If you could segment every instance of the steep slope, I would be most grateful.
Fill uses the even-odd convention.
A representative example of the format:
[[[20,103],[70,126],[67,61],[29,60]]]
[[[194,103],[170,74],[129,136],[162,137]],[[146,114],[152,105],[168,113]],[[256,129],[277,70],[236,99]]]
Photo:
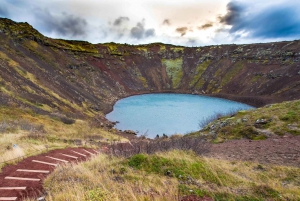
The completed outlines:
[[[229,45],[198,47],[182,47],[158,43],[138,46],[111,43],[103,44],[92,44],[81,41],[70,41],[47,38],[26,23],[17,23],[7,19],[0,18],[0,104],[29,107],[40,113],[46,113],[60,112],[78,118],[107,112],[111,109],[114,102],[120,98],[136,94],[160,92],[188,93],[213,95],[240,101],[256,106],[261,106],[268,103],[300,99],[300,41],[279,42],[265,44]]]

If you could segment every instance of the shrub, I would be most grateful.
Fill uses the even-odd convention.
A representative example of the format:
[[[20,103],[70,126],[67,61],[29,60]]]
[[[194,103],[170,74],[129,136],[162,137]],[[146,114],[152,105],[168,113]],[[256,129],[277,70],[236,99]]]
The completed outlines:
[[[296,112],[292,111],[290,111],[286,113],[286,115],[280,117],[280,120],[288,122],[297,122],[299,120],[299,116]]]
[[[75,120],[67,117],[61,117],[60,120],[65,124],[66,124],[70,125],[75,123]]]
[[[259,186],[255,186],[253,187],[254,193],[261,197],[266,198],[275,198],[279,197],[279,192],[272,188],[267,185],[261,185]]]
[[[249,126],[239,132],[239,134],[243,137],[247,138],[248,139],[253,139],[259,135],[259,133],[251,126]]]
[[[141,168],[142,164],[147,160],[147,157],[145,155],[141,154],[137,154],[137,155],[131,157],[128,162],[128,165],[132,167],[139,168],[137,169]]]

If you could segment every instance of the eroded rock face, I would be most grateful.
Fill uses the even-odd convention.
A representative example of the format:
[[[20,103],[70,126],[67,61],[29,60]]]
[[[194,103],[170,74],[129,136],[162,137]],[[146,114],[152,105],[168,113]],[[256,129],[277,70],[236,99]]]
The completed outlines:
[[[91,116],[100,112],[106,112],[110,111],[114,102],[121,98],[136,94],[160,92],[167,92],[201,94],[205,94],[224,97],[257,106],[261,106],[269,103],[300,98],[300,84],[299,80],[300,64],[300,41],[295,41],[260,44],[211,46],[201,47],[182,47],[158,43],[138,46],[111,43],[94,45],[87,42],[59,40],[45,37],[26,23],[16,23],[10,20],[0,18],[0,103],[23,105],[33,108],[39,112],[49,113],[59,111],[78,117]]]

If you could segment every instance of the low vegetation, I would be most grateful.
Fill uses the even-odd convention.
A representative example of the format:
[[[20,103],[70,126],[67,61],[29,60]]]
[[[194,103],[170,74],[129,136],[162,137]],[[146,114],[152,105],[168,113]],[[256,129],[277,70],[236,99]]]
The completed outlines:
[[[68,146],[92,146],[102,144],[100,143],[107,144],[113,141],[128,141],[116,135],[113,132],[96,125],[92,120],[85,120],[75,119],[56,113],[48,115],[41,115],[36,113],[28,108],[18,109],[5,106],[0,106],[0,152],[2,153],[0,156],[0,167],[15,161],[12,159],[20,159],[25,156],[38,154],[49,149],[62,148]]]
[[[229,116],[221,117],[217,115],[215,116],[215,121],[213,121],[214,118],[206,119],[199,123],[205,128],[197,132],[189,134],[192,136],[207,136],[212,137],[215,142],[221,142],[228,139],[237,139],[244,138],[248,139],[257,140],[265,139],[274,135],[282,136],[287,134],[296,135],[300,135],[300,100],[290,101],[282,103],[269,105],[254,110],[244,111],[240,111],[236,114],[232,114]],[[208,125],[206,126],[203,125],[208,123]]]
[[[164,200],[168,201],[181,199],[183,197],[189,195],[195,195],[199,197],[210,197],[216,200],[263,200],[267,199],[278,200],[300,200],[300,191],[298,187],[300,183],[300,173],[299,168],[265,165],[247,162],[233,162],[208,158],[197,157],[193,152],[173,150],[174,151],[162,152],[151,155],[143,154],[135,155],[129,158],[115,157],[101,154],[89,161],[75,165],[62,166],[55,170],[45,181],[45,186],[48,193],[48,200],[86,200],[90,201],[107,200]]]

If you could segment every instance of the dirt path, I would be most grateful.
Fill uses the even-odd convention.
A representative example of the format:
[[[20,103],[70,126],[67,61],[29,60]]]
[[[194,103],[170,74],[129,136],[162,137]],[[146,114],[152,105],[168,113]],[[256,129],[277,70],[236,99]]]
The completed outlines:
[[[29,197],[34,197],[38,198],[44,195],[43,185],[43,181],[47,176],[50,173],[60,164],[74,162],[78,162],[86,160],[93,155],[95,155],[99,152],[89,148],[68,148],[64,149],[53,150],[47,153],[29,157],[20,162],[15,165],[10,165],[3,168],[0,174],[0,201],[19,200]]]
[[[272,164],[293,166],[300,167],[300,136],[285,136],[281,137],[277,136],[278,137],[272,137],[265,140],[254,141],[252,140],[233,140],[218,144],[214,144],[210,147],[210,151],[204,155],[205,156],[229,160],[233,160],[252,161],[266,164],[267,163]]]

